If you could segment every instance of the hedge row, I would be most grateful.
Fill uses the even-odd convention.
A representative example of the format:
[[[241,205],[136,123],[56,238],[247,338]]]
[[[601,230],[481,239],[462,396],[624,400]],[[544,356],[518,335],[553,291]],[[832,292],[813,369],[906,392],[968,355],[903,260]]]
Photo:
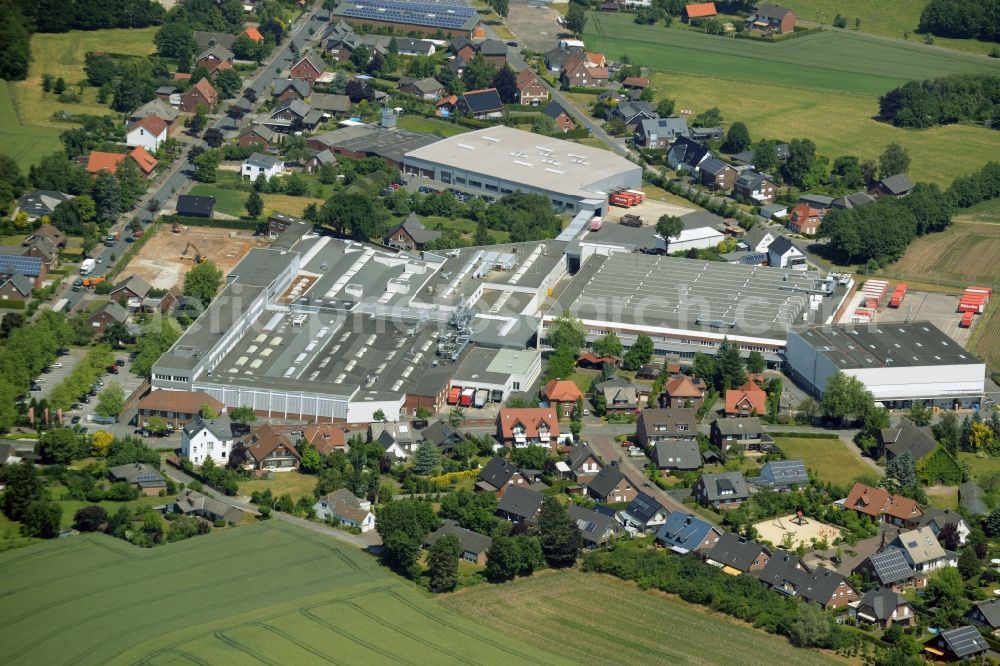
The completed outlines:
[[[772,437],[802,438],[819,439],[839,439],[839,434],[835,433],[819,432],[769,432],[768,434]]]
[[[818,33],[823,32],[825,28],[819,27],[806,29],[797,27],[793,33],[786,34],[778,36],[774,36],[764,37],[756,36],[750,33],[735,33],[734,37],[738,39],[742,39],[766,43],[777,43]]]
[[[23,310],[26,306],[26,301],[22,300],[10,299],[0,300],[0,309]]]
[[[578,86],[569,87],[565,92],[584,94],[599,95],[603,92],[605,92],[605,88],[599,88]]]

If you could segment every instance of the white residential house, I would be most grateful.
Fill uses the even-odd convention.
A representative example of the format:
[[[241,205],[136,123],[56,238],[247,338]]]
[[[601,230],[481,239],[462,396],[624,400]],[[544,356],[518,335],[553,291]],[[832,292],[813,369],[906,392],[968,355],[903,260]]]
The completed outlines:
[[[262,153],[253,153],[250,157],[243,161],[241,169],[241,176],[255,182],[259,177],[263,177],[267,181],[281,173],[284,169],[284,162],[276,157],[260,154]]]
[[[230,420],[227,415],[223,415],[213,419],[205,419],[198,415],[182,429],[181,457],[195,465],[202,465],[209,456],[215,463],[223,466],[228,465],[231,456],[234,439]]]
[[[740,243],[744,250],[761,253],[767,253],[771,244],[775,239],[775,234],[763,226],[758,224],[754,228],[747,232],[741,240]]]
[[[768,262],[770,267],[786,268],[790,268],[794,270],[806,270],[808,267],[807,259],[803,252],[793,244],[789,238],[784,236],[779,236],[768,246]]]
[[[365,533],[375,528],[375,517],[371,510],[371,502],[354,496],[348,489],[341,489],[322,497],[313,506],[317,516],[324,520],[334,520],[351,527],[356,527]]]
[[[155,153],[167,139],[168,129],[166,121],[156,115],[150,115],[142,118],[129,126],[126,136],[126,144],[130,147],[141,146],[151,153]]]
[[[905,558],[915,571],[925,573],[948,567],[957,567],[957,557],[954,553],[950,553],[944,549],[929,526],[925,526],[899,533],[895,540],[890,544],[903,550]]]

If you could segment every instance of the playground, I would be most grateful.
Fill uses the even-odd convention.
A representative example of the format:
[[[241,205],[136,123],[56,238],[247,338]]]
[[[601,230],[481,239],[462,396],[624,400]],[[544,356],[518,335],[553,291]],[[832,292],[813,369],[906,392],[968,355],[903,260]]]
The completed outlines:
[[[820,542],[825,539],[830,546],[835,540],[841,536],[841,530],[836,527],[805,516],[800,513],[769,519],[759,522],[754,525],[761,539],[768,541],[776,546],[791,549],[797,548],[800,544],[807,548],[813,547],[813,541]]]

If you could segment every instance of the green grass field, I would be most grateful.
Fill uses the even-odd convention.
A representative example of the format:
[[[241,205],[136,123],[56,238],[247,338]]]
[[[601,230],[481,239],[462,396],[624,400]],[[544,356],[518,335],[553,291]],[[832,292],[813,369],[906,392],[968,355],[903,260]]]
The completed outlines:
[[[1000,223],[1000,198],[996,198],[987,200],[969,208],[961,210],[954,218],[959,221],[995,223]]]
[[[746,124],[754,141],[760,138],[788,140],[795,138],[810,138],[817,146],[818,153],[831,159],[848,154],[875,161],[889,143],[896,141],[905,146],[913,160],[908,174],[916,180],[936,182],[945,187],[956,175],[972,173],[994,158],[1000,141],[994,131],[967,125],[951,125],[922,130],[900,129],[873,119],[878,110],[878,100],[872,96],[775,85],[759,86],[748,80],[732,80],[672,73],[657,73],[651,78],[659,94],[675,100],[677,110],[685,109],[697,114],[713,106],[720,109],[727,124],[738,120]]]
[[[102,115],[110,112],[107,104],[97,104],[97,89],[85,86],[81,104],[61,104],[54,93],[44,93],[41,86],[43,75],[47,73],[56,78],[62,77],[70,90],[76,92],[75,85],[86,78],[84,71],[85,55],[89,52],[102,51],[125,55],[149,55],[156,49],[153,40],[157,27],[140,29],[122,29],[87,31],[73,31],[57,34],[36,34],[31,37],[32,59],[27,80],[11,84],[11,90],[18,113],[23,122],[33,125],[62,127],[62,123],[52,120],[53,112],[66,111],[73,114],[91,114]]]
[[[841,662],[832,655],[793,647],[785,640],[678,600],[608,576],[575,572],[547,572],[499,586],[479,586],[460,591],[442,599],[443,604],[463,616],[490,626],[502,626],[507,635],[540,648],[558,647],[559,653],[578,663],[607,664],[678,664],[713,665],[731,662],[737,654],[754,655],[747,663],[785,663],[806,666]]]
[[[103,535],[84,535],[52,541],[0,554],[0,566],[19,574],[4,576],[0,586],[0,640],[8,664],[160,664],[186,662],[205,664],[285,663],[290,664],[432,663],[527,664],[571,663],[540,647],[530,647],[491,628],[480,626],[429,600],[410,584],[380,568],[370,556],[326,537],[274,520],[145,550]]]
[[[583,36],[589,49],[599,51],[616,60],[627,54],[633,62],[640,63],[655,70],[717,77],[760,84],[771,84],[872,95],[879,95],[911,79],[923,79],[963,72],[1000,72],[1000,63],[978,57],[901,42],[891,42],[863,35],[829,31],[774,44],[714,36],[684,29],[637,25],[630,14],[591,13]]]
[[[17,161],[24,174],[30,166],[39,162],[42,157],[60,149],[61,145],[58,138],[60,130],[50,127],[40,127],[21,124],[13,102],[12,91],[13,84],[0,79],[0,152],[9,155]]]
[[[986,362],[990,372],[1000,372],[1000,301],[993,299],[984,314],[980,315],[967,348]]]
[[[847,19],[848,28],[853,30],[856,18],[862,20],[859,28],[861,32],[901,39],[907,39],[915,43],[923,43],[923,36],[914,33],[918,26],[921,13],[926,4],[926,0],[894,0],[890,12],[883,3],[874,0],[788,0],[782,4],[795,11],[800,20],[831,25],[838,12]],[[934,37],[934,45],[974,53],[987,54],[995,44],[973,40],[954,39]]]
[[[863,475],[876,475],[875,470],[867,464],[841,441],[837,439],[811,438],[807,437],[795,438],[778,437],[774,440],[787,459],[802,459],[807,469],[822,481],[842,486],[851,484],[854,480]]]

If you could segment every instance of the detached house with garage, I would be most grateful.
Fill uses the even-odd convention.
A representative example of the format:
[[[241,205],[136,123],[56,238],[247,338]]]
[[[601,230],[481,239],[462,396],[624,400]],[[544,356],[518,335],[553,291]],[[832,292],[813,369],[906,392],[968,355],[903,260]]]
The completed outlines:
[[[757,30],[766,34],[774,33],[781,34],[793,32],[796,24],[796,15],[792,10],[780,6],[765,4],[761,4],[746,20],[747,27],[752,30]]]
[[[617,521],[613,515],[592,509],[571,504],[567,508],[567,512],[571,521],[575,522],[577,530],[581,537],[585,548],[591,549],[605,546],[615,538],[626,536],[627,532],[622,524]]]
[[[654,110],[650,109],[649,113],[637,120],[633,136],[635,143],[650,149],[667,148],[679,138],[689,136],[690,132],[685,119],[678,117],[657,118]]]
[[[699,469],[702,465],[702,458],[698,443],[692,439],[683,441],[660,441],[653,446],[652,459],[660,470],[670,470],[688,471]]]
[[[199,106],[203,106],[211,113],[218,101],[219,97],[218,93],[206,77],[196,83],[186,92],[181,95],[181,100],[180,107],[182,111],[190,113],[196,112]]]
[[[882,589],[884,590],[871,590],[863,595],[857,603],[852,605],[850,615],[863,623],[867,623],[883,630],[895,625],[904,627],[911,626],[915,620],[915,612],[911,604],[895,591]],[[995,603],[994,599],[983,603]]]
[[[597,455],[587,443],[579,443],[573,447],[565,463],[569,475],[578,482],[585,483],[593,479],[603,469],[603,465],[600,459]]]
[[[887,460],[891,460],[906,452],[910,453],[914,461],[918,462],[934,453],[938,446],[937,442],[927,430],[919,428],[909,419],[903,418],[896,427],[892,428],[881,429],[877,438],[882,454],[886,456]]]
[[[213,419],[206,419],[200,416],[196,417],[182,429],[181,448],[181,457],[189,461],[196,466],[201,466],[209,456],[214,462],[223,466],[228,465],[230,461],[234,439],[231,422],[225,414]]]
[[[357,497],[347,489],[339,489],[320,498],[313,506],[317,516],[322,519],[336,521],[343,525],[358,528],[362,532],[369,532],[375,528],[376,520],[371,508],[371,502]]]
[[[808,203],[800,203],[793,208],[789,221],[789,227],[793,232],[808,236],[813,236],[817,233],[822,222],[823,212],[813,208]]]
[[[517,448],[525,448],[530,445],[552,446],[560,440],[560,427],[554,408],[501,408],[497,420],[497,438],[505,446]]]
[[[738,177],[738,173],[733,167],[719,159],[712,157],[704,161],[701,165],[700,171],[702,184],[716,191],[728,191],[732,189]]]
[[[712,156],[711,151],[705,146],[689,138],[681,136],[672,145],[667,154],[667,164],[672,169],[679,170],[694,174],[699,172],[701,164]]]
[[[907,560],[916,572],[929,573],[942,568],[957,566],[957,554],[945,550],[933,532],[928,526],[899,533],[890,545],[902,550]]]
[[[240,465],[244,470],[280,472],[297,470],[302,457],[291,440],[285,433],[268,424],[250,429],[251,433],[235,444],[232,455],[235,464]]]
[[[739,175],[733,186],[733,195],[738,199],[764,204],[773,202],[777,191],[777,186],[767,175],[748,170]]]
[[[383,244],[413,252],[422,250],[426,244],[438,239],[443,233],[437,230],[427,229],[416,213],[411,213],[404,221],[388,230],[383,238]]]
[[[587,486],[587,494],[597,501],[610,504],[631,502],[637,495],[637,491],[632,484],[618,468],[609,465],[604,467],[590,482]]]
[[[923,516],[923,512],[915,500],[899,495],[892,495],[883,488],[876,488],[860,483],[856,483],[842,503],[844,510],[852,510],[860,514],[887,523],[899,526],[912,527],[917,525]]]
[[[521,472],[517,465],[512,462],[495,455],[486,466],[480,471],[475,488],[476,492],[483,492],[494,493],[498,498],[503,496],[510,488],[515,487],[527,488],[532,485],[533,479],[529,479],[527,475]]]
[[[738,389],[727,389],[725,396],[726,400],[725,413],[729,416],[741,417],[758,416],[766,413],[767,394],[757,383],[748,379],[745,384]]]
[[[736,508],[749,498],[749,491],[746,480],[741,472],[717,473],[703,474],[694,485],[693,494],[696,500],[704,506],[711,506],[716,509],[725,508]]]
[[[463,528],[455,521],[446,519],[442,527],[428,535],[425,539],[425,546],[430,547],[444,536],[449,535],[455,536],[459,540],[462,549],[461,558],[474,564],[483,565],[487,563],[487,554],[492,544],[492,538],[474,531]]]
[[[779,268],[789,268],[795,270],[808,270],[808,260],[804,253],[797,247],[793,243],[791,239],[786,236],[779,236],[770,245],[767,252],[769,266]]]

